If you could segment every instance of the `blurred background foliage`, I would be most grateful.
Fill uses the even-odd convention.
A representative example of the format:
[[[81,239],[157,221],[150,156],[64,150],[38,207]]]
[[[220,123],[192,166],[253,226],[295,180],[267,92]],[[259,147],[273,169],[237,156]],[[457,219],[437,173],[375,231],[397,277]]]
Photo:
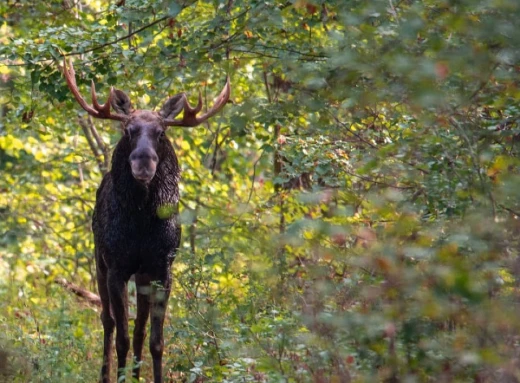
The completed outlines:
[[[102,329],[97,306],[82,301],[56,282],[63,279],[95,292],[91,219],[97,185],[109,167],[110,152],[121,134],[114,123],[90,120],[71,97],[60,71],[62,54],[73,60],[83,95],[92,79],[104,99],[111,85],[127,91],[139,108],[154,109],[169,95],[186,90],[193,100],[199,89],[208,105],[230,74],[233,100],[217,118],[196,129],[169,129],[182,167],[180,215],[183,223],[183,243],[173,269],[175,283],[167,318],[165,368],[168,382],[518,382],[520,377],[519,235],[520,3],[516,0],[290,0],[123,0],[110,2],[99,0],[4,0],[0,9],[0,382],[49,382],[96,381],[100,362]],[[150,360],[145,358],[143,382],[150,379]]]

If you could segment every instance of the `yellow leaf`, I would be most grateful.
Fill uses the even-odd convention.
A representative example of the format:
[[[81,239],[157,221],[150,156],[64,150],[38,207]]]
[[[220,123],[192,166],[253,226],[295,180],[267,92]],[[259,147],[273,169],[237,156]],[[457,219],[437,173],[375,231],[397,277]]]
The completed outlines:
[[[19,158],[19,151],[23,149],[24,147],[23,142],[17,138],[11,135],[8,135],[0,137],[0,148],[4,150],[7,154],[14,157]]]
[[[84,332],[82,328],[81,327],[77,327],[74,332],[74,337],[79,338],[83,337],[84,336]]]
[[[182,150],[189,151],[190,147],[190,144],[185,140],[183,140],[180,145]]]

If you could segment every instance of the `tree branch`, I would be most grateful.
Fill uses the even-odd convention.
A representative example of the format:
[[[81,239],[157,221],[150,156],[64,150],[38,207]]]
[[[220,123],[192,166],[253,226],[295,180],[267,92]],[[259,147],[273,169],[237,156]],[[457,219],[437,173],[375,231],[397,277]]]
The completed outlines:
[[[89,303],[97,306],[101,306],[101,300],[99,296],[85,289],[70,282],[63,278],[57,278],[55,282],[74,294],[79,297],[85,299]]]
[[[139,33],[157,24],[170,18],[170,16],[165,16],[161,18],[154,21],[153,22],[131,32],[126,35],[106,43],[93,47],[83,51],[73,51],[68,53],[64,53],[64,56],[73,56],[92,52],[117,43],[123,40],[128,39],[134,35]]]
[[[102,154],[93,139],[89,128],[86,121],[84,120],[79,116],[78,115],[78,120],[79,124],[83,131],[84,135],[95,158],[98,166],[101,170],[102,169],[104,164],[102,160]]]

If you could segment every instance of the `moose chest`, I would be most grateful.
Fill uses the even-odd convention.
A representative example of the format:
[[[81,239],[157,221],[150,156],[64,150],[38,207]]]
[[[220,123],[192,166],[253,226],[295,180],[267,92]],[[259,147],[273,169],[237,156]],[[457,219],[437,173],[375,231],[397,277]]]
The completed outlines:
[[[179,245],[181,233],[180,226],[173,216],[163,219],[158,217],[153,207],[148,204],[129,206],[122,206],[114,202],[99,201],[99,207],[103,206],[98,213],[97,209],[93,221],[93,225],[96,247],[100,250],[99,254],[109,268],[125,266],[128,273],[132,274],[140,270],[157,267],[163,267],[173,261],[175,252]]]

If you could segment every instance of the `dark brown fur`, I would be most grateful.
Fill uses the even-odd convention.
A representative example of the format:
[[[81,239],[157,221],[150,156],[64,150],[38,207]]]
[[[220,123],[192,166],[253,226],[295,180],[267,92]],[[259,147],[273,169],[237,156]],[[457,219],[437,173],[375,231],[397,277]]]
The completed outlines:
[[[171,284],[170,268],[181,239],[181,229],[172,211],[180,199],[178,186],[180,172],[174,149],[165,134],[161,116],[155,112],[137,111],[130,114],[131,118],[125,124],[125,133],[114,150],[111,170],[104,178],[98,190],[93,220],[93,227],[96,250],[97,281],[103,309],[101,316],[104,329],[104,357],[101,375],[102,382],[106,383],[110,381],[111,352],[114,329],[116,329],[116,349],[118,360],[118,377],[124,369],[129,348],[127,286],[130,277],[134,274],[137,287],[137,316],[135,322],[133,342],[134,363],[133,376],[138,379],[143,345],[146,334],[146,325],[149,315],[151,319],[150,349],[152,356],[155,383],[162,381],[163,325]],[[144,151],[154,151],[158,158],[153,178],[147,183],[135,178],[131,157]],[[145,168],[152,159],[136,156]]]
[[[200,91],[198,106],[192,107],[184,93],[177,94],[167,100],[160,111],[134,110],[128,96],[124,92],[111,88],[107,102],[102,105],[98,102],[94,82],[91,86],[92,104],[88,104],[81,95],[77,87],[75,72],[71,62],[63,59],[63,73],[68,86],[79,105],[90,115],[96,118],[121,121],[125,133],[114,150],[111,171],[106,174],[98,190],[93,222],[97,279],[102,308],[101,318],[104,329],[103,364],[101,371],[101,382],[110,383],[111,358],[114,329],[116,329],[116,348],[118,359],[118,382],[124,372],[129,349],[127,284],[131,276],[135,275],[137,290],[137,314],[134,331],[133,344],[135,365],[133,371],[134,378],[139,381],[140,367],[147,320],[151,317],[150,349],[153,361],[154,383],[162,383],[163,326],[171,285],[170,269],[180,243],[181,229],[173,213],[179,199],[178,185],[180,173],[175,152],[165,133],[168,126],[192,127],[201,124],[219,112],[229,100],[231,90],[229,77],[213,106],[199,116],[202,109],[202,97]],[[175,118],[182,112],[182,119]]]

